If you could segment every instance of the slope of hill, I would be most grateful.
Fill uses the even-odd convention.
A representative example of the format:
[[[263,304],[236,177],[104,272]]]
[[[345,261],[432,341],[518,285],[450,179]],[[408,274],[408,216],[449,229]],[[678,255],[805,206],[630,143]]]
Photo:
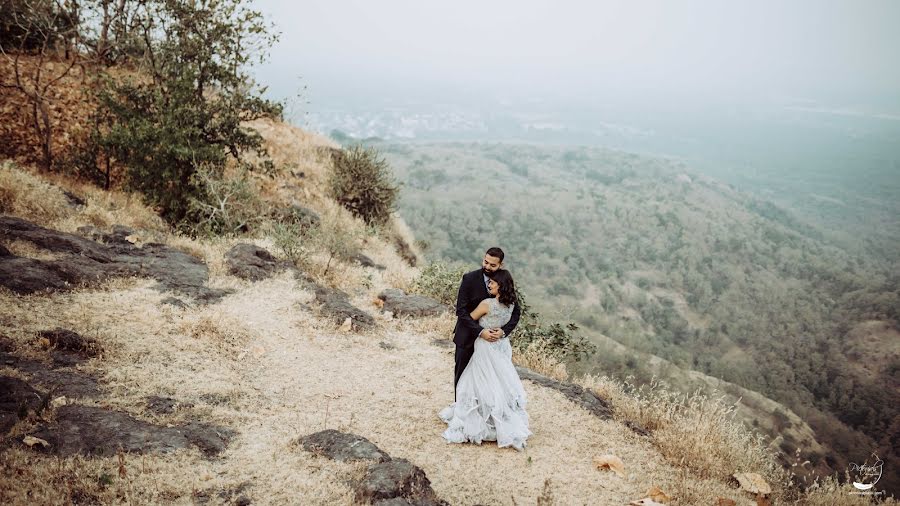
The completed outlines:
[[[208,289],[224,294],[220,301],[204,304],[141,277],[112,278],[97,285],[48,294],[19,295],[0,290],[0,318],[4,323],[2,375],[10,382],[32,383],[45,402],[44,406],[19,405],[20,418],[4,438],[0,458],[3,503],[119,502],[348,504],[357,501],[355,485],[367,472],[365,463],[335,462],[299,446],[298,438],[328,428],[362,435],[395,458],[406,458],[424,471],[437,495],[451,504],[585,504],[619,504],[645,497],[654,485],[667,493],[671,504],[707,504],[726,497],[738,504],[755,504],[754,498],[729,480],[732,472],[760,472],[771,482],[775,503],[799,497],[807,504],[825,504],[850,491],[828,480],[805,496],[789,486],[772,459],[752,437],[732,423],[722,405],[706,401],[678,409],[680,402],[658,398],[652,405],[612,379],[588,376],[577,380],[609,401],[615,416],[605,420],[590,413],[557,390],[525,380],[534,435],[524,453],[498,450],[494,445],[460,446],[444,444],[436,411],[452,400],[452,348],[447,337],[454,321],[449,313],[414,321],[381,314],[373,300],[384,287],[408,288],[417,271],[400,258],[389,238],[367,235],[364,252],[385,270],[348,263],[324,276],[324,258],[312,258],[305,271],[316,283],[348,292],[348,302],[375,316],[373,331],[350,331],[323,315],[315,290],[288,270],[261,281],[246,281],[230,273],[223,256],[236,243],[249,242],[275,251],[268,236],[195,240],[175,235],[133,195],[104,191],[58,177],[47,179],[7,163],[0,173],[3,212],[64,232],[88,233],[87,224],[102,232],[117,224],[133,228],[125,240],[137,248],[155,242],[189,254],[209,267]],[[195,446],[158,452],[148,448],[133,453],[134,447],[93,456],[55,456],[57,449],[23,444],[38,428],[67,423],[82,429],[81,438],[116,433],[105,425],[79,426],[70,413],[95,409],[151,431],[212,425],[218,429]],[[329,168],[318,147],[328,143],[286,126],[273,123],[259,125],[279,163],[293,162],[265,190],[274,198],[284,191],[326,216],[347,214],[326,198],[319,182]],[[43,330],[65,328],[88,338],[100,352],[90,357],[73,357],[39,336]],[[37,243],[19,240],[3,244],[16,257],[55,261],[65,257]],[[595,468],[594,458],[606,454],[618,455],[627,465],[622,476]],[[566,379],[565,372],[539,356],[519,355],[517,361]],[[339,218],[347,227],[363,227],[348,215]],[[699,440],[692,436],[699,424],[707,428]],[[632,429],[641,425],[650,431],[642,435]],[[63,386],[68,396],[57,396]]]
[[[876,450],[894,469],[900,468],[896,446],[900,358],[891,342],[900,318],[900,282],[895,255],[880,256],[879,250],[845,249],[817,227],[768,201],[697,173],[682,162],[597,148],[484,143],[382,145],[405,185],[400,211],[434,259],[466,262],[486,244],[499,244],[509,251],[509,266],[541,312],[576,322],[600,344],[605,335],[633,350],[660,356],[684,370],[693,370],[757,392],[796,413],[810,425],[827,451],[800,448],[816,467],[838,471]],[[645,383],[653,373],[634,356],[611,359],[600,352],[577,370],[633,375]],[[865,324],[870,328],[864,348],[853,337],[853,329]],[[786,441],[781,447],[791,456],[800,442]],[[884,477],[896,488],[900,473]],[[854,230],[840,230],[838,236],[853,235]]]

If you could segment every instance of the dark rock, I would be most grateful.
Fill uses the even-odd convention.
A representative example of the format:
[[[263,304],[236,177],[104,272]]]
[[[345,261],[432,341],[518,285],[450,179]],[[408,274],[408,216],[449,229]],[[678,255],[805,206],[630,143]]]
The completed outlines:
[[[384,301],[381,311],[391,311],[395,316],[402,317],[406,316],[415,317],[434,316],[450,310],[449,307],[436,300],[421,295],[413,294],[405,294],[402,290],[394,289],[386,289],[380,293],[378,297]]]
[[[532,381],[540,385],[557,390],[592,414],[602,419],[612,419],[612,411],[609,404],[606,400],[601,398],[595,393],[578,385],[561,382],[522,367],[516,366],[516,369],[521,379]]]
[[[383,342],[379,342],[379,346],[381,349],[388,350],[393,350],[397,348],[393,345],[382,341]]]
[[[395,248],[398,253],[410,266],[414,267],[417,265],[418,259],[411,247],[405,240],[398,236],[395,236],[395,243],[394,241]]]
[[[374,268],[378,270],[386,270],[385,266],[377,264],[371,258],[361,253],[355,256],[354,260],[364,267],[369,267]]]
[[[286,265],[281,262],[266,250],[255,245],[242,243],[234,246],[226,253],[226,265],[230,273],[241,278],[256,281],[268,278],[274,273]]]
[[[93,339],[84,337],[73,331],[66,329],[58,328],[53,330],[42,331],[37,334],[47,339],[53,347],[59,350],[77,352],[86,356],[96,356],[102,351],[100,345]]]
[[[66,199],[69,206],[75,208],[87,206],[85,200],[71,192],[67,190],[61,190]]]
[[[6,376],[0,376],[0,436],[5,436],[20,418],[24,418],[30,412],[38,412],[42,409],[43,401],[41,394],[27,383],[19,379]]]
[[[44,261],[13,256],[0,257],[0,284],[18,293],[24,294],[37,292],[67,290],[77,286],[94,284],[111,277],[134,276],[150,277],[160,282],[156,289],[183,293],[205,303],[215,302],[231,291],[210,289],[206,285],[208,278],[208,268],[203,262],[185,253],[161,244],[148,244],[138,248],[124,238],[134,231],[124,226],[113,226],[113,233],[101,237],[110,240],[110,244],[102,244],[89,239],[43,228],[15,217],[0,217],[0,238],[29,241],[38,246],[55,252],[68,253],[67,257],[51,261]]]
[[[213,456],[223,451],[229,439],[234,435],[233,431],[224,428],[195,423],[180,427],[162,427],[135,419],[125,413],[87,406],[68,405],[58,408],[55,423],[40,429],[31,435],[48,441],[51,446],[44,451],[63,457],[77,454],[108,457],[116,454],[119,448],[128,453],[170,452],[195,445],[208,456]]]
[[[28,383],[48,392],[49,397],[65,396],[71,398],[87,397],[93,398],[100,396],[100,387],[94,378],[84,373],[76,371],[52,369],[42,362],[29,359],[22,359],[11,353],[4,353],[4,362],[25,376]],[[60,365],[55,362],[54,366]]]
[[[61,350],[52,350],[50,354],[54,368],[74,367],[81,363],[86,362],[86,357],[76,352]]]
[[[357,329],[367,329],[375,326],[375,320],[371,315],[352,305],[349,301],[349,296],[341,291],[331,289],[317,285],[315,287],[316,301],[322,305],[321,311],[331,319],[335,324],[342,324],[348,317],[352,319],[353,327]]]
[[[160,301],[163,304],[171,305],[180,309],[188,309],[191,307],[179,298],[173,297],[168,297]]]
[[[248,506],[252,503],[250,499],[246,496],[243,495],[236,498],[234,504],[237,506]]]
[[[292,223],[297,224],[302,232],[319,226],[321,222],[320,215],[311,209],[295,204],[293,204],[283,209],[276,211],[273,217],[284,223]]]
[[[407,500],[407,503],[390,502],[386,504],[446,505],[447,503],[437,498],[425,473],[421,469],[404,459],[394,459],[389,461],[375,464],[369,467],[366,476],[355,486],[356,499],[361,502],[383,504],[385,500],[389,500],[401,498]]]
[[[79,226],[76,230],[79,234],[85,237],[96,241],[102,237],[102,232],[94,226],[88,225],[83,226]]]
[[[627,420],[623,423],[634,432],[640,435],[645,437],[650,436],[650,431],[645,428],[637,422],[631,420]]]
[[[452,340],[446,339],[433,339],[431,342],[433,345],[444,348],[453,348],[454,344]]]
[[[39,260],[8,255],[0,257],[0,284],[18,294],[28,294],[47,291],[59,291],[69,289],[70,285],[62,275],[54,269],[52,263]]]
[[[50,230],[13,216],[1,216],[0,221],[0,237],[10,240],[25,240],[45,249],[55,252],[71,253],[83,256],[102,263],[107,263],[112,261],[110,254],[103,246],[93,241],[71,234]]]
[[[51,369],[39,362],[28,360],[21,360],[13,366],[19,371],[25,373],[29,376],[28,381],[32,384],[50,392],[52,397],[63,396],[70,398],[95,398],[100,396],[100,386],[94,378],[84,373],[72,371]]]
[[[149,396],[147,399],[147,409],[152,412],[158,414],[170,414],[175,412],[179,406],[190,407],[194,405],[190,403],[181,403],[171,397]]]
[[[371,460],[379,462],[389,461],[391,457],[365,438],[357,435],[344,433],[332,429],[328,429],[302,437],[298,441],[304,450],[318,455],[322,455],[332,460],[345,461]]]
[[[0,257],[10,257],[14,256],[4,245],[0,244]]]

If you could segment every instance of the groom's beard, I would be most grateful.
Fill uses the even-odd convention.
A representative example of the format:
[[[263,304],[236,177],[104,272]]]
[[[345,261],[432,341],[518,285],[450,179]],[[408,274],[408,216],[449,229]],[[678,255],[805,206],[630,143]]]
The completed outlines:
[[[487,276],[491,280],[496,272],[497,271],[489,271],[484,268],[482,268],[482,271],[485,276]]]

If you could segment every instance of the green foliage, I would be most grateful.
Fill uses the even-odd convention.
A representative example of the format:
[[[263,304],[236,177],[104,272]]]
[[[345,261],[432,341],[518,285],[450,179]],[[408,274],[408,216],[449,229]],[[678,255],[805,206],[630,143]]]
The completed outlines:
[[[520,320],[511,338],[511,344],[519,349],[526,349],[534,344],[541,343],[543,349],[559,360],[566,361],[572,360],[579,361],[593,353],[597,348],[583,336],[576,333],[579,327],[574,323],[547,322],[529,306],[521,290],[517,289],[517,297],[521,312]]]
[[[135,16],[146,28],[144,75],[122,80],[105,79],[98,95],[100,106],[96,115],[101,126],[96,142],[102,152],[125,166],[128,186],[143,193],[168,222],[179,225],[186,221],[209,219],[207,204],[220,189],[206,188],[207,183],[220,180],[228,160],[242,161],[248,151],[261,152],[261,137],[240,124],[260,117],[280,114],[280,106],[263,99],[244,69],[252,57],[255,45],[267,46],[275,39],[268,34],[260,13],[244,8],[242,0],[224,0],[198,3],[185,0],[160,0],[142,5]],[[232,223],[216,224],[214,219],[211,229],[228,231]],[[197,176],[202,167],[206,175]]]
[[[44,51],[63,44],[74,35],[77,25],[77,7],[67,2],[63,3],[50,0],[0,0],[0,47],[4,52],[23,51]]]
[[[271,227],[269,231],[269,235],[272,239],[276,248],[281,254],[284,257],[291,261],[294,265],[299,267],[305,265],[308,260],[310,252],[309,248],[306,242],[308,238],[306,234],[310,229],[295,221],[277,221],[271,223]]]
[[[394,181],[388,162],[374,149],[357,145],[333,153],[333,169],[330,174],[328,184],[330,195],[344,207],[369,224],[385,224],[395,208],[400,189]]]
[[[198,189],[197,193],[189,196],[187,219],[182,222],[182,228],[194,235],[220,235],[237,234],[249,231],[261,223],[264,206],[254,182],[250,178],[246,168],[226,179],[206,166],[197,167],[192,177],[191,184]]]
[[[461,278],[468,270],[464,264],[435,261],[425,266],[413,283],[412,291],[435,299],[450,306],[455,306]]]

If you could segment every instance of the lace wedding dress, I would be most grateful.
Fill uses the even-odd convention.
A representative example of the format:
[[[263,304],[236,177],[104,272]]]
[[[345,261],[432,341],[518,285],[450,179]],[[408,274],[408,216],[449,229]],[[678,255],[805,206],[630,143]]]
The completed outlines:
[[[526,439],[533,433],[528,429],[529,422],[526,410],[526,394],[511,359],[512,351],[508,337],[492,343],[480,338],[476,339],[474,353],[458,382],[456,390],[457,401],[442,410],[438,416],[449,426],[442,435],[448,442],[455,443],[471,442],[479,444],[483,441],[496,441],[499,448],[511,446],[521,451],[526,445]],[[498,328],[508,323],[514,306],[504,306],[494,297],[488,300],[489,310],[479,321],[482,328]]]

